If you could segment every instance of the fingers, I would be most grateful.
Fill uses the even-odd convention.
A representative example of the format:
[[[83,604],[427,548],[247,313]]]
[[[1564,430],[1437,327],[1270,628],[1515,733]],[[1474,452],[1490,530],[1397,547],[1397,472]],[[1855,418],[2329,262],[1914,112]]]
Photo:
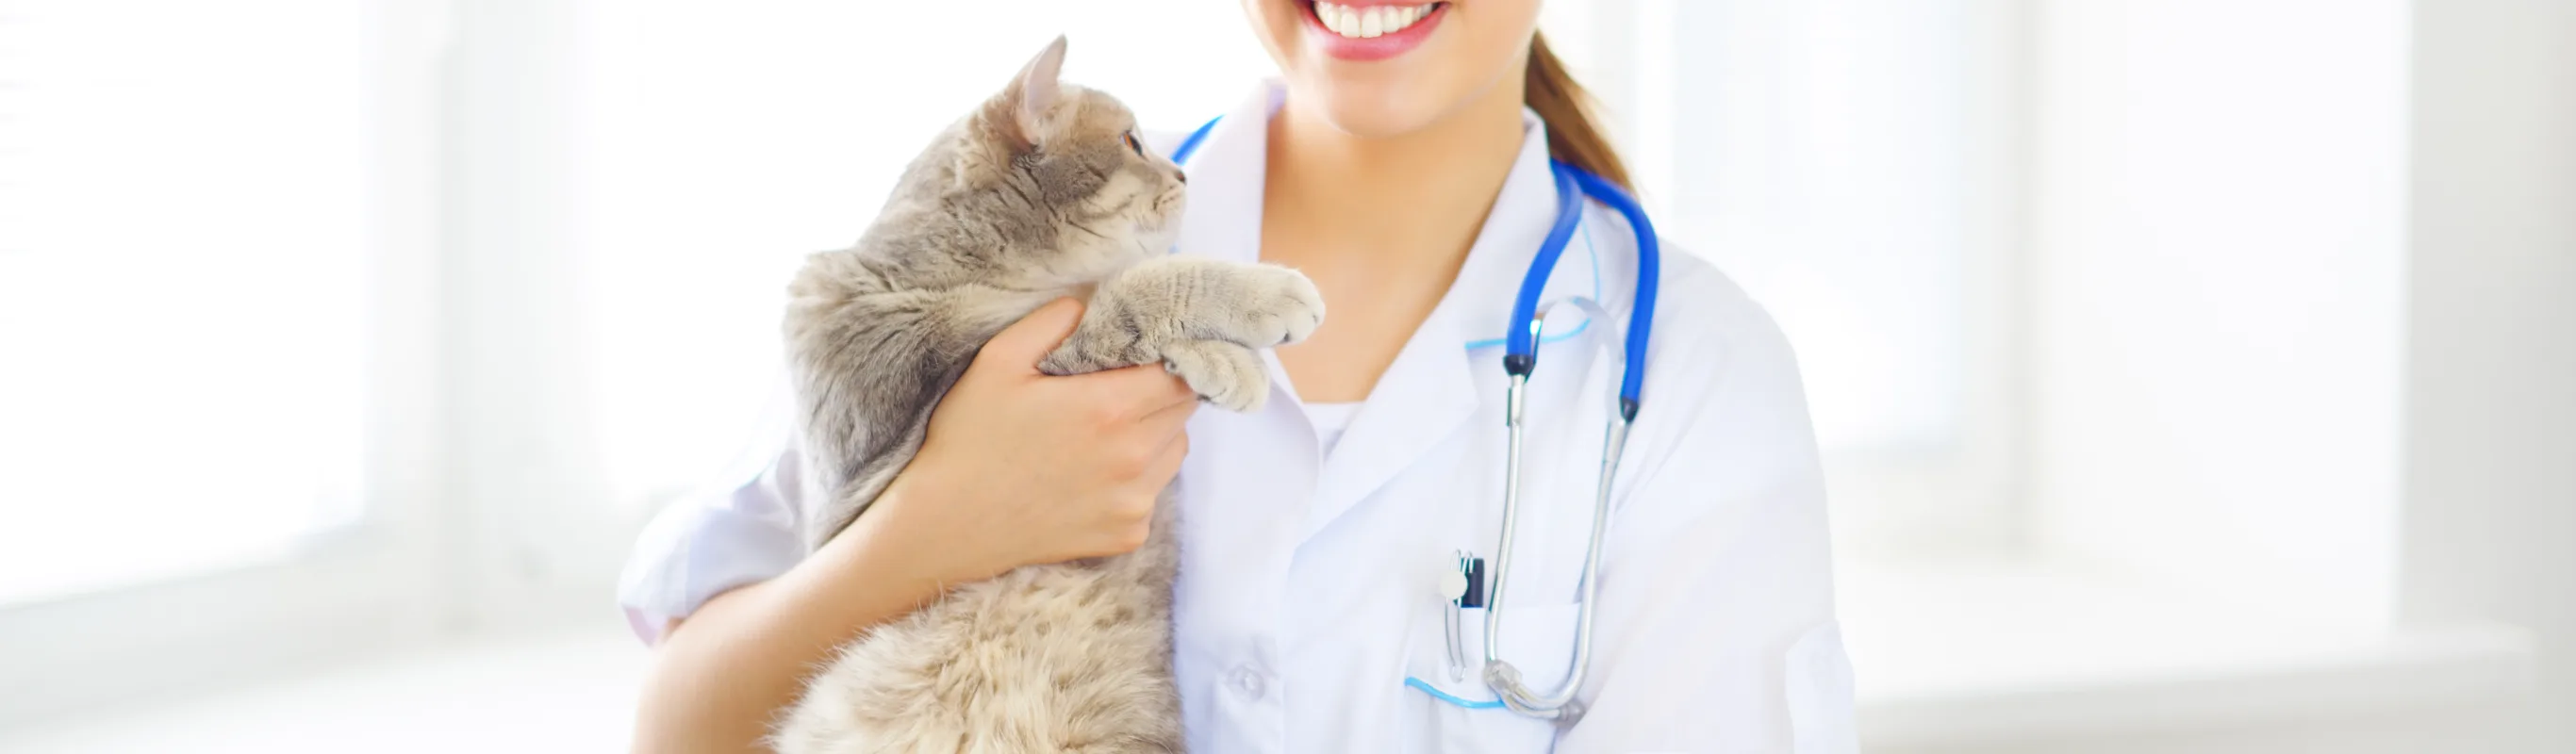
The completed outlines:
[[[1059,298],[1044,304],[997,334],[983,346],[975,358],[978,363],[991,358],[995,363],[1006,365],[1014,371],[1035,374],[1037,363],[1064,341],[1078,325],[1084,310],[1083,303],[1071,298]]]
[[[1091,555],[1113,555],[1136,551],[1149,540],[1153,528],[1155,507],[1184,462],[1189,445],[1186,433],[1176,433],[1142,466],[1121,484],[1124,491],[1113,498],[1112,507],[1107,510],[1112,524],[1111,532],[1101,549]]]
[[[1154,488],[1158,490],[1167,485],[1177,473],[1186,457],[1189,444],[1188,435],[1184,432],[1176,434],[1148,468],[1142,478],[1153,483]]]

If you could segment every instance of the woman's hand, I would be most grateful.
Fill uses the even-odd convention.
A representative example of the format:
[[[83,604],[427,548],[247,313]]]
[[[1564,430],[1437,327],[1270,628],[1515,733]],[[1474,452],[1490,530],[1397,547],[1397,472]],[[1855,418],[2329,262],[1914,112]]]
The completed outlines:
[[[1157,364],[1075,376],[1044,376],[1035,365],[1076,327],[1084,307],[1063,298],[1042,307],[991,339],[933,412],[922,449],[860,519],[878,534],[908,544],[953,583],[991,578],[1018,566],[1130,552],[1146,541],[1158,497],[1177,472],[1187,447],[1184,425],[1197,406],[1196,394]]]
[[[1083,307],[1068,300],[1048,304],[992,339],[934,412],[923,448],[873,505],[831,541],[780,577],[718,594],[671,631],[658,652],[637,716],[637,752],[757,751],[768,721],[800,693],[806,673],[867,628],[904,617],[955,584],[989,578],[1019,566],[1131,551],[1146,538],[1157,497],[1176,472],[1186,447],[1182,426],[1196,407],[1195,395],[1158,365],[1066,377],[1041,376],[1033,366],[1074,328]]]

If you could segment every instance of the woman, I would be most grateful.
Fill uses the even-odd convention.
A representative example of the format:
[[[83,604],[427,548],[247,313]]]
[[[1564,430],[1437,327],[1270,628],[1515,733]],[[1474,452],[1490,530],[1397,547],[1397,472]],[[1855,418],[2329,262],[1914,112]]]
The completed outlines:
[[[1043,308],[992,341],[935,412],[925,447],[864,518],[811,554],[794,537],[801,508],[791,454],[727,498],[669,511],[648,531],[629,570],[623,601],[640,634],[660,646],[638,723],[640,751],[752,749],[772,713],[794,700],[800,675],[844,642],[937,596],[942,587],[1025,565],[1121,552],[1143,541],[1145,502],[1178,476],[1185,557],[1175,599],[1176,671],[1192,750],[1209,752],[1554,751],[1850,752],[1850,677],[1835,625],[1820,472],[1791,350],[1766,315],[1723,276],[1687,255],[1665,254],[1642,411],[1618,474],[1598,585],[1591,667],[1576,696],[1589,711],[1570,727],[1495,709],[1475,667],[1454,668],[1442,578],[1461,551],[1491,558],[1500,524],[1502,335],[1513,295],[1557,212],[1549,156],[1624,184],[1626,175],[1598,129],[1576,105],[1580,92],[1536,35],[1537,0],[1456,0],[1425,5],[1320,5],[1304,0],[1244,0],[1248,17],[1284,73],[1222,119],[1193,154],[1181,252],[1289,264],[1315,280],[1332,314],[1308,341],[1276,352],[1273,397],[1257,413],[1194,412],[1190,392],[1156,367],[1061,378],[1036,375],[1031,364],[1072,328],[1077,305]],[[1571,306],[1553,310],[1531,392],[1525,504],[1502,617],[1501,653],[1541,692],[1556,687],[1570,664],[1607,393],[1620,367],[1593,347],[1625,322],[1638,268],[1628,225],[1603,206],[1586,204],[1580,233],[1548,280],[1545,298],[1594,297],[1611,315],[1596,323]],[[1483,610],[1464,610],[1460,653],[1482,658]],[[1145,420],[1102,423],[1103,410]]]

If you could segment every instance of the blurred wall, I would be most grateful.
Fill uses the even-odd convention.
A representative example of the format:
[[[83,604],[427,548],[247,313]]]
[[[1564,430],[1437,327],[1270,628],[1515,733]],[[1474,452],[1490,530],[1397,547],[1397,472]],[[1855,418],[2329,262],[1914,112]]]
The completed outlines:
[[[2408,370],[2406,518],[2400,608],[2409,620],[2432,621],[2482,617],[2510,621],[2536,630],[2540,692],[2495,723],[2515,735],[2491,747],[2449,746],[2438,750],[2576,752],[2576,3],[2565,0],[2418,0],[2415,5],[2413,178]]]
[[[2248,754],[2281,752],[2538,754],[2576,752],[2576,3],[2565,0],[2417,0],[2413,4],[2409,163],[2403,498],[2398,607],[2402,622],[2501,620],[2531,628],[2537,641],[2539,688],[2527,697],[2470,707],[2403,711],[2357,719],[2313,719],[2148,737],[2089,737],[1976,748],[1983,754]]]
[[[2410,751],[2576,751],[2576,4],[2563,0],[2415,0],[2409,152],[2409,248],[2406,252],[2406,446],[2403,450],[2403,534],[2398,545],[2398,611],[2407,624],[2499,619],[2534,629],[2541,666],[2538,692],[2505,703],[2281,723],[2159,736],[2031,741],[1988,752],[2082,751],[2086,754],[2253,754],[2259,751],[2342,751],[2346,754]]]
[[[2397,554],[2408,177],[2408,0],[2129,0],[2042,3],[2034,15],[2028,306],[2028,497],[2033,545],[2054,556],[2101,565],[2210,598],[2287,613],[2306,624],[2378,628],[2389,621]]]

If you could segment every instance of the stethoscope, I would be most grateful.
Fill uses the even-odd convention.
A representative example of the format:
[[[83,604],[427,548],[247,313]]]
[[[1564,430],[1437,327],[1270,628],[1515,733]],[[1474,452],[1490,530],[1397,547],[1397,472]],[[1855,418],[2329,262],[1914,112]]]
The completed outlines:
[[[1508,376],[1505,417],[1507,435],[1502,526],[1488,591],[1483,560],[1470,553],[1457,553],[1455,572],[1444,574],[1442,589],[1447,601],[1448,664],[1453,678],[1463,674],[1465,664],[1458,622],[1461,610],[1484,607],[1483,681],[1497,694],[1498,702],[1467,701],[1445,693],[1415,678],[1406,682],[1445,702],[1469,708],[1502,707],[1523,715],[1569,725],[1581,717],[1585,708],[1574,698],[1588,670],[1600,558],[1611,503],[1612,484],[1630,427],[1637,417],[1648,343],[1659,280],[1659,246],[1651,222],[1634,198],[1615,184],[1574,166],[1551,159],[1550,167],[1558,202],[1556,217],[1517,293],[1504,340],[1503,367]],[[1639,263],[1634,305],[1624,337],[1624,362],[1615,415],[1607,425],[1581,581],[1574,655],[1568,675],[1553,689],[1543,693],[1526,686],[1518,669],[1499,655],[1504,598],[1514,546],[1520,497],[1522,452],[1527,424],[1525,389],[1536,365],[1542,325],[1538,315],[1540,298],[1554,267],[1578,228],[1586,195],[1621,214],[1634,232]],[[1170,157],[1177,164],[1185,164],[1219,122],[1212,119],[1187,136]],[[1591,298],[1577,297],[1570,300],[1594,320],[1608,319],[1600,304]]]

